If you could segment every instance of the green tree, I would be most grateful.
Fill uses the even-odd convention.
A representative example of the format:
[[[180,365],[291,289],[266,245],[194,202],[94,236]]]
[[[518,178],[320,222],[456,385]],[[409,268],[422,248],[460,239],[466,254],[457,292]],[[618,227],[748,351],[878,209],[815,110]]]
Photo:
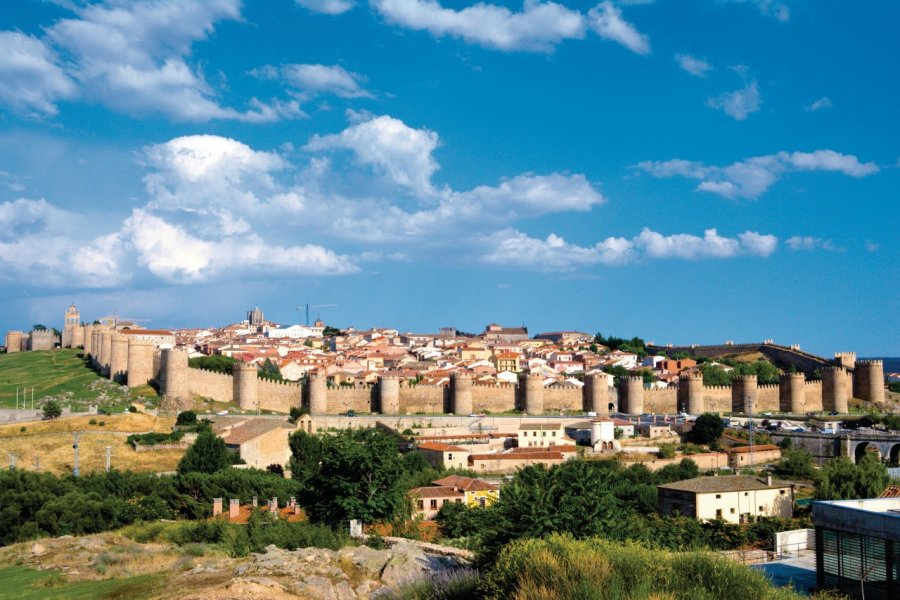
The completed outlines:
[[[184,426],[188,426],[193,425],[197,423],[197,416],[195,412],[188,410],[189,411],[184,411],[178,414],[176,420],[176,425]]]
[[[659,446],[659,450],[658,454],[660,458],[665,459],[669,459],[674,458],[676,453],[676,449],[674,445],[670,443],[664,443]]]
[[[259,377],[275,381],[284,381],[278,365],[267,358],[258,370]]]
[[[323,333],[323,337],[331,337],[338,336],[342,335],[342,331],[337,328],[330,326],[325,326]]]
[[[305,507],[312,520],[335,525],[351,519],[359,519],[366,523],[390,520],[401,514],[406,504],[405,490],[402,485],[403,465],[397,449],[396,440],[379,429],[343,430],[334,435],[312,436],[299,432],[292,435],[291,446],[293,455],[291,463],[297,470],[293,474],[305,490]]]
[[[717,415],[713,413],[704,413],[698,417],[693,427],[688,434],[688,441],[699,444],[708,444],[717,439],[724,433],[724,424],[721,418]]]
[[[886,468],[875,453],[867,452],[856,465],[847,457],[837,457],[825,463],[820,471],[815,495],[816,499],[825,500],[872,498],[881,494],[890,482],[890,477]]]
[[[812,456],[809,452],[801,448],[789,448],[784,451],[778,468],[781,473],[786,476],[807,479],[811,479],[815,472]]]
[[[177,470],[179,474],[183,474],[195,472],[206,473],[214,473],[226,468],[232,464],[231,457],[223,440],[217,436],[209,429],[205,429],[198,434],[195,442],[188,449],[178,465]]]
[[[235,358],[222,355],[212,355],[208,356],[194,357],[189,359],[189,367],[194,368],[202,369],[224,373],[232,373],[234,364],[239,361]]]
[[[55,419],[61,416],[62,412],[62,408],[59,402],[55,400],[48,400],[43,403],[42,414],[45,420]]]
[[[46,326],[42,324],[35,324],[32,326],[32,330],[37,331],[46,331]]]

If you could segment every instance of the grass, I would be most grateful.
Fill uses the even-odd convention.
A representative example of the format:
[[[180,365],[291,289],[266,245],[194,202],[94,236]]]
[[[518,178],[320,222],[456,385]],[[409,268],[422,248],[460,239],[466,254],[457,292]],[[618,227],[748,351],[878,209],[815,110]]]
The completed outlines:
[[[174,471],[184,451],[176,449],[135,452],[126,441],[128,433],[141,433],[150,431],[169,432],[174,422],[174,418],[135,413],[124,414],[92,417],[82,416],[0,426],[0,456],[5,462],[9,453],[16,456],[17,466],[26,469],[35,469],[35,460],[39,457],[41,471],[59,474],[71,472],[73,460],[73,432],[80,432],[79,443],[79,464],[82,474],[105,469],[105,446],[111,446],[111,464],[115,468],[146,472],[163,472]]]
[[[0,569],[0,586],[4,600],[89,600],[122,599],[137,600],[157,596],[164,591],[166,578],[164,574],[143,575],[119,579],[107,579],[95,581],[68,582],[58,571],[40,571],[25,567],[10,567]]]
[[[40,401],[46,397],[55,397],[64,405],[75,409],[86,409],[89,404],[97,404],[106,410],[120,411],[126,408],[134,399],[149,400],[157,395],[150,386],[143,386],[132,393],[122,393],[119,387],[86,366],[78,348],[57,350],[0,354],[0,407],[16,408],[16,390],[22,395],[27,388],[26,406],[30,408],[33,387],[35,409],[39,408]]]

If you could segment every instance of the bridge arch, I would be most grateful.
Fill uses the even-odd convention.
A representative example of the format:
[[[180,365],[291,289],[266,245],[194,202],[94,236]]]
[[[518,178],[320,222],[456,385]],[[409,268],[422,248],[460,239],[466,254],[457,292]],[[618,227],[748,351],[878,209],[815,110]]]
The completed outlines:
[[[887,459],[890,467],[900,466],[900,443],[896,443],[891,446],[887,454]]]
[[[867,452],[874,452],[880,460],[883,458],[882,452],[876,442],[862,442],[857,444],[854,451],[854,462],[858,464]]]

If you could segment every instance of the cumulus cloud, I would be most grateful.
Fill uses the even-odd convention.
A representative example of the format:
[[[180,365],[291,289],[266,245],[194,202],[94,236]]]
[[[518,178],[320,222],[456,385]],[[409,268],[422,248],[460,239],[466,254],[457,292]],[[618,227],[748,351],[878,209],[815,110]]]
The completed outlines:
[[[762,103],[756,79],[746,83],[743,88],[707,99],[707,104],[712,108],[720,110],[729,116],[739,121],[745,120],[750,114],[759,110]]]
[[[676,54],[675,59],[681,69],[697,77],[704,77],[713,68],[707,61],[695,57],[689,54]]]
[[[400,120],[387,116],[380,116],[351,126],[340,133],[322,136],[314,135],[305,148],[310,151],[318,151],[343,149],[352,151],[359,164],[372,167],[400,186],[422,195],[431,195],[435,192],[430,178],[439,167],[432,155],[439,142],[438,134],[428,130],[411,128]]]
[[[778,0],[722,0],[726,2],[738,3],[755,6],[761,14],[772,17],[781,22],[786,22],[790,20],[790,11],[789,7],[785,2]]]
[[[785,240],[785,244],[792,250],[797,251],[803,251],[822,250],[834,252],[839,251],[832,240],[819,238],[810,236],[794,236]]]
[[[642,34],[630,23],[624,20],[621,10],[609,1],[604,1],[588,11],[588,16],[591,28],[603,39],[614,41],[639,54],[646,55],[651,52],[649,39],[646,35]]]
[[[362,88],[360,84],[365,78],[360,75],[349,71],[338,65],[304,64],[284,64],[280,69],[270,66],[259,69],[254,73],[266,78],[275,78],[280,76],[290,86],[307,95],[324,94],[333,94],[343,98],[373,97],[371,93]]]
[[[832,103],[828,97],[821,97],[815,101],[807,107],[807,111],[813,112],[833,107]]]
[[[746,159],[724,167],[710,166],[703,163],[678,159],[666,161],[644,161],[635,166],[657,178],[682,177],[700,180],[696,190],[714,193],[727,198],[756,198],[766,191],[784,174],[800,171],[819,171],[838,172],[858,179],[878,172],[880,168],[873,162],[862,163],[855,155],[844,154],[831,150],[818,150],[811,152],[785,152]]]
[[[569,271],[598,264],[609,265],[622,265],[649,259],[673,259],[696,260],[710,258],[722,259],[743,256],[767,257],[776,250],[778,242],[775,236],[748,231],[731,238],[719,235],[716,229],[707,229],[702,237],[684,233],[666,235],[644,228],[641,233],[631,239],[620,237],[609,237],[592,246],[581,246],[570,243],[556,234],[551,234],[545,239],[537,239],[515,230],[504,230],[482,240],[487,247],[483,260],[490,264],[506,265],[545,271]]]
[[[355,0],[296,0],[297,4],[312,12],[331,15],[337,15],[342,14],[352,9],[355,5]]]
[[[56,104],[59,100],[71,98],[76,94],[76,86],[59,65],[57,57],[43,42],[35,38],[16,31],[0,31],[0,103],[9,107],[15,111],[29,115],[40,116],[55,115],[58,111]]]
[[[492,4],[479,3],[461,10],[445,8],[436,0],[371,0],[372,5],[388,22],[415,30],[427,31],[436,36],[450,36],[460,38],[467,42],[505,51],[533,51],[546,52],[552,50],[555,45],[567,39],[582,39],[585,34],[585,21],[582,14],[552,2],[526,1],[521,12],[514,12],[505,7]]]
[[[67,59],[67,75],[77,81],[82,95],[118,111],[133,115],[160,114],[181,121],[207,121],[215,119],[227,119],[251,122],[266,122],[302,116],[297,101],[279,101],[267,103],[252,98],[248,110],[240,111],[221,105],[201,73],[190,66],[187,61],[193,43],[205,39],[218,21],[240,19],[240,0],[182,1],[144,0],[128,4],[91,4],[73,8],[78,18],[63,19],[47,29],[46,40]]]

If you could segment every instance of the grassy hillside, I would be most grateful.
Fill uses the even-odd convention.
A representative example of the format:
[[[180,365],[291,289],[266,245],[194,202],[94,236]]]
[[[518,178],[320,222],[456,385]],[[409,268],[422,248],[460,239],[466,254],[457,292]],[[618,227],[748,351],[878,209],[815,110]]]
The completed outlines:
[[[24,389],[27,389],[27,407],[31,406],[31,389],[34,388],[34,404],[36,409],[44,397],[52,397],[76,410],[85,408],[90,404],[97,404],[106,410],[119,411],[128,406],[132,400],[156,395],[149,385],[126,393],[122,391],[121,386],[114,384],[87,367],[80,355],[81,349],[59,350],[0,354],[0,407],[11,408],[16,407],[16,389],[20,390],[20,403]]]
[[[111,463],[114,468],[137,471],[163,472],[174,471],[184,452],[174,449],[138,453],[125,441],[129,434],[153,431],[168,432],[174,423],[174,418],[139,414],[126,414],[90,417],[84,416],[0,426],[0,460],[7,465],[10,453],[16,456],[17,466],[29,470],[35,468],[35,459],[39,457],[41,471],[56,474],[71,473],[73,460],[73,432],[79,432],[79,464],[82,474],[105,469],[105,446],[111,446]]]

